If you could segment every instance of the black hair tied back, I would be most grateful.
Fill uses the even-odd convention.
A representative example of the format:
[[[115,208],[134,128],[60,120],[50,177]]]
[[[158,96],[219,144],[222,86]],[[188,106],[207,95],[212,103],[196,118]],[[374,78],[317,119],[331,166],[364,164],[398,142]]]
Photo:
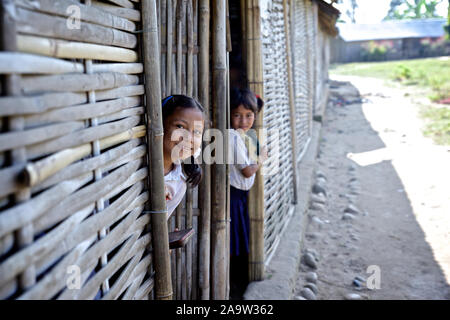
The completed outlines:
[[[163,123],[166,118],[170,115],[178,108],[194,108],[200,110],[203,114],[204,110],[202,105],[195,99],[184,95],[173,95],[169,96],[162,100],[162,111]],[[187,177],[186,182],[190,184],[192,187],[196,187],[200,182],[202,178],[202,170],[200,166],[194,162],[194,158],[192,155],[186,163],[182,163],[183,170]]]

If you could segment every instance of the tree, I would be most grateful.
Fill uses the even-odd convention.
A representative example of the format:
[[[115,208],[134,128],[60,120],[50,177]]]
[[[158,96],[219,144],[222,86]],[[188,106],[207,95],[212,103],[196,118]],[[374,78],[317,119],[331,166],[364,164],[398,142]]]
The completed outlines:
[[[345,13],[352,23],[356,23],[355,14],[356,14],[356,10],[358,7],[357,1],[355,0],[336,0],[332,2],[335,3],[341,4],[347,8],[345,11]],[[346,22],[342,19],[341,19],[337,22],[342,22],[340,23]]]
[[[413,19],[417,19],[436,18],[441,17],[436,14],[436,8],[438,4],[442,2],[442,0],[391,0],[390,7],[389,11],[384,20],[392,20]]]

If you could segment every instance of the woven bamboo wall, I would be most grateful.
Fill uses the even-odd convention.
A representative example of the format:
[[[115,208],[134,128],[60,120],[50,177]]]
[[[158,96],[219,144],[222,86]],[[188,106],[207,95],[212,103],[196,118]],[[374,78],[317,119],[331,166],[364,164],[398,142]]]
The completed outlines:
[[[304,0],[306,11],[306,18],[305,16],[306,24],[307,47],[308,67],[307,71],[308,87],[308,93],[309,107],[311,116],[314,114],[315,96],[316,80],[315,74],[316,56],[315,34],[314,25],[314,16],[313,5],[311,0]],[[311,133],[311,128],[309,128]]]
[[[297,148],[298,155],[301,155],[305,148],[310,137],[310,129],[312,117],[310,113],[308,92],[309,88],[308,84],[308,54],[306,16],[306,9],[304,0],[296,0],[293,4],[293,18],[291,22],[292,40],[294,83],[296,118]]]
[[[199,50],[198,39],[198,24],[199,10],[198,1],[188,0],[181,1],[171,0],[157,0],[158,8],[159,25],[161,48],[161,70],[162,96],[165,97],[174,94],[184,94],[198,99],[198,54]],[[196,232],[186,246],[172,251],[171,258],[171,265],[174,299],[197,299],[199,277],[198,260],[199,235],[198,230],[199,219],[198,188],[188,188],[186,195],[169,221],[169,231],[173,231],[176,227],[180,230],[193,227]]]
[[[262,39],[264,91],[265,104],[263,117],[264,127],[269,132],[267,142],[269,151],[278,144],[280,157],[275,161],[268,161],[267,168],[271,171],[274,166],[278,166],[277,174],[264,176],[265,225],[264,242],[265,260],[269,259],[272,253],[278,244],[279,238],[292,210],[293,188],[292,163],[292,153],[289,102],[285,42],[285,36],[282,0],[274,0],[268,5],[266,14],[262,15],[261,25]],[[279,130],[279,141],[275,139],[275,135],[269,134],[272,129]]]
[[[47,299],[152,299],[153,278],[149,216],[142,211],[149,197],[146,185],[147,173],[146,157],[143,70],[140,45],[142,40],[141,5],[139,0],[74,1],[70,0],[8,0],[2,32],[5,38],[0,58],[0,73],[2,77],[2,96],[0,100],[0,281],[0,298]],[[199,49],[207,57],[209,53],[209,36],[203,38],[204,48],[199,46],[199,23],[201,9],[205,29],[209,28],[209,2],[192,0],[156,0],[161,56],[160,76],[162,96],[184,94],[198,98],[201,91],[203,101],[208,100],[210,87],[207,81],[199,87]],[[188,188],[185,198],[169,221],[169,231],[193,227],[196,233],[183,249],[172,250],[171,263],[174,299],[209,299],[209,212],[200,215],[198,191]],[[71,290],[66,287],[72,265],[81,269],[81,289]],[[82,20],[78,28],[69,28],[71,13],[68,7],[75,4]],[[203,64],[203,73],[208,79],[209,61]],[[210,194],[209,185],[203,189],[206,198]]]
[[[0,100],[0,114],[3,125],[0,140],[1,151],[0,188],[0,297],[26,299],[147,299],[152,297],[153,277],[151,270],[149,215],[141,213],[148,196],[145,185],[147,174],[143,136],[145,136],[142,77],[143,67],[135,31],[141,29],[139,3],[122,0],[78,3],[65,0],[50,1],[46,0],[33,1],[15,0],[7,4],[2,32],[7,39],[0,54],[0,71],[3,75],[4,88]],[[80,9],[81,24],[79,29],[68,28],[68,6],[74,4]],[[81,273],[80,289],[76,288],[77,282],[72,282],[78,269]]]

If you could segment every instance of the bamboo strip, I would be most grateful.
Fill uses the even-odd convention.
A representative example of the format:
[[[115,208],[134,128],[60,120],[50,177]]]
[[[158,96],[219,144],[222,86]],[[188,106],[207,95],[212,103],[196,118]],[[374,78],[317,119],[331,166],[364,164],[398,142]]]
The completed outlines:
[[[80,21],[79,28],[72,29],[67,27],[68,22],[67,18],[49,15],[50,14],[39,13],[20,8],[16,11],[18,26],[17,31],[24,34],[28,34],[68,40],[120,47],[132,49],[136,47],[137,43],[137,38],[135,35],[119,30],[90,23],[84,21]]]
[[[97,1],[92,1],[92,6],[99,9],[112,14],[112,15],[138,22],[141,21],[141,14],[139,10],[125,8],[119,7],[112,5],[107,4],[103,2]]]
[[[76,298],[82,300],[90,299],[94,298],[100,284],[107,280],[108,274],[113,274],[125,263],[129,262],[128,260],[134,255],[141,257],[144,247],[150,245],[150,237],[149,233],[138,240],[139,234],[141,230],[138,229],[122,246],[107,265],[104,267],[91,279],[87,283],[80,291]],[[141,253],[134,253],[140,249]],[[111,241],[108,236],[105,240]],[[148,216],[146,220],[149,221]]]
[[[49,125],[44,127],[22,131],[11,131],[6,133],[0,134],[0,151],[10,150],[41,142],[46,140],[63,136],[72,132],[77,131],[84,127],[82,121],[71,121],[69,122]]]
[[[113,3],[119,6],[126,8],[134,8],[134,6],[132,2],[128,0],[106,0]]]
[[[90,143],[81,145],[74,148],[70,148],[62,150],[52,155],[37,162],[28,164],[25,169],[24,176],[24,180],[31,186],[37,185],[59,171],[76,161],[82,158],[92,152]],[[100,149],[105,149],[122,142],[144,136],[145,134],[145,126],[138,126],[121,133],[99,140],[100,145]]]
[[[256,174],[253,188],[249,191],[249,197],[250,235],[249,274],[249,281],[255,281],[262,280],[264,276],[264,184],[264,180],[261,174],[261,169]],[[249,40],[247,50],[250,55],[247,63],[252,65],[251,69],[251,73],[248,74],[251,87],[255,93],[259,95],[264,99],[263,84],[262,56],[261,55],[261,38],[260,11],[258,1],[252,0],[246,0],[253,3],[250,4],[251,11],[247,17],[248,35]],[[263,112],[256,117],[254,127],[258,134],[258,138],[263,146],[264,142],[261,139],[260,130],[263,124]]]
[[[158,23],[160,32],[159,39],[159,45],[161,52],[161,73],[160,71],[161,79],[161,91],[162,97],[168,96],[166,89],[166,70],[167,52],[163,52],[162,47],[166,46],[167,36],[167,0],[159,0]]]
[[[111,287],[110,291],[105,295],[103,296],[102,300],[113,300],[117,298],[117,297],[120,293],[120,291],[126,283],[127,279],[131,276],[133,271],[137,266],[137,265],[143,254],[143,250],[142,252],[137,252],[128,263],[126,267],[121,273],[119,277],[116,281]]]
[[[51,91],[76,91],[99,90],[111,89],[119,87],[138,84],[139,81],[138,76],[118,73],[97,73],[93,74],[71,74],[70,77],[66,75],[27,76],[22,79],[21,84],[21,89],[24,93],[29,94],[34,92]]]
[[[182,50],[183,28],[183,19],[185,19],[185,15],[186,1],[188,0],[177,0],[177,12],[176,17],[177,29],[176,46],[177,50],[176,55],[176,94],[182,94],[183,89],[182,82],[182,65],[183,55]]]
[[[120,133],[130,129],[137,125],[140,121],[140,116],[133,116],[128,118],[110,123],[73,132],[63,136],[28,146],[26,148],[29,159],[32,159],[43,156],[62,149],[63,148],[69,148],[77,146],[100,139]]]
[[[132,85],[134,86],[129,86],[116,88],[112,89],[97,91],[96,92],[97,101],[105,100],[109,99],[113,99],[121,97],[140,95],[144,94],[144,86],[142,85]]]
[[[145,224],[148,223],[149,217],[147,216],[143,216],[136,221],[137,216],[141,213],[142,207],[135,209],[130,213],[127,216],[120,224],[109,233],[107,237],[97,242],[76,261],[76,264],[82,268],[87,265],[92,261],[98,260],[102,254],[111,250],[131,236],[132,236],[132,240],[136,239]],[[99,273],[105,269],[103,269],[87,282],[87,284],[79,290],[66,290],[57,298],[62,300],[73,299],[77,299],[81,294],[90,293],[93,297],[85,297],[92,299],[96,292],[91,292],[99,287],[99,283],[94,281]],[[135,241],[128,241],[130,246]]]
[[[92,6],[87,6],[81,3],[76,3],[80,14],[80,20],[93,23],[107,27],[128,31],[135,31],[136,27],[134,23],[128,20],[114,15]],[[68,18],[71,17],[71,13],[68,9],[71,5],[75,5],[73,0],[60,0],[56,1],[52,0],[39,0],[39,3],[27,0],[15,0],[16,6],[28,9]]]
[[[211,240],[211,280],[212,284],[211,291],[211,299],[226,299],[226,261],[228,258],[226,250],[226,227],[228,223],[226,220],[226,186],[224,182],[226,179],[226,168],[224,164],[219,164],[215,163],[212,168],[212,191],[213,189],[211,204],[212,235]],[[226,102],[226,73],[227,69],[226,62],[226,28],[225,13],[226,5],[225,0],[220,0],[213,3],[213,77],[213,112],[214,126],[226,134],[227,109]],[[224,148],[224,157],[227,158],[227,148]]]
[[[166,299],[171,300],[173,295],[170,266],[169,253],[167,217],[164,189],[164,175],[162,147],[162,140],[163,132],[161,112],[161,88],[159,72],[160,72],[158,38],[156,7],[155,1],[149,0],[142,0],[143,28],[150,31],[143,34],[144,54],[144,62],[146,85],[145,85],[147,97],[147,114],[151,125],[148,129],[147,139],[149,144],[148,148],[149,158],[149,172],[151,172],[150,186],[151,192],[151,210],[159,213],[153,213],[151,221],[152,225],[155,275],[155,295],[156,299]]]
[[[172,63],[173,53],[172,55],[173,47],[173,9],[172,0],[167,0],[167,39],[166,43],[167,47],[166,60],[166,95],[171,95],[173,90],[172,83]]]
[[[68,255],[64,258],[61,262],[51,273],[47,275],[35,286],[29,290],[19,297],[20,300],[39,299],[50,299],[53,295],[57,293],[57,289],[58,287],[54,285],[54,279],[59,279],[63,278],[67,273],[67,269],[70,265],[74,265],[80,257],[93,242],[95,238],[91,238],[81,243]]]
[[[72,213],[79,209],[81,205],[85,200],[77,200],[77,196],[84,194],[84,188],[66,199],[62,200],[60,204],[48,211],[47,214],[34,221],[35,230],[42,231],[51,227],[57,223],[67,218]],[[118,194],[127,188],[147,177],[147,170],[143,168],[137,171],[135,167],[134,171],[128,171],[128,177],[123,178],[122,174],[120,176],[122,184],[114,182],[111,186],[97,193],[98,197],[110,198]],[[96,200],[94,192],[93,195],[86,196],[94,202]],[[140,166],[142,161],[141,159],[130,162],[133,163],[137,162],[137,166]],[[98,185],[102,185],[106,183],[102,180],[98,181]],[[62,212],[63,204],[65,205],[66,210]],[[120,168],[115,171],[121,170]],[[132,170],[128,168],[127,170]]]
[[[210,296],[210,246],[211,192],[211,166],[203,164],[203,171],[204,175],[199,188],[199,201],[201,209],[201,214],[199,226],[199,277],[200,299],[205,300],[209,300]],[[209,45],[210,11],[210,0],[200,0],[199,7],[199,45],[200,49],[199,56],[199,100],[205,108],[205,119],[210,119],[209,112]],[[205,121],[205,130],[209,129],[209,121]],[[206,142],[203,142],[203,149],[206,145]]]
[[[143,64],[141,63],[103,63],[101,64],[93,64],[92,68],[93,72],[97,73],[102,72],[112,72],[116,73],[133,74],[141,74],[143,71]]]
[[[285,35],[286,57],[286,65],[288,78],[289,96],[290,118],[291,139],[292,155],[293,194],[293,204],[297,204],[297,137],[295,117],[296,113],[295,106],[293,81],[292,70],[291,55],[292,55],[290,43],[290,34],[288,14],[288,9],[289,11],[287,0],[283,0],[283,6],[284,28]]]
[[[75,201],[78,207],[88,199],[94,198],[97,194],[93,191],[96,187],[104,189],[99,189],[103,194],[113,187],[109,184],[113,181],[125,180],[125,175],[136,170],[139,165],[139,161],[134,161],[116,170],[100,181],[92,184],[80,190],[77,194],[86,196],[82,199],[73,200],[67,197],[80,187],[90,180],[91,175],[84,175],[72,180],[62,182],[54,187],[47,190],[28,201],[20,204],[3,212],[0,216],[0,237],[20,227],[35,220],[45,213],[49,209],[66,201]]]
[[[25,127],[32,127],[53,122],[62,122],[66,121],[69,122],[89,119],[95,117],[100,117],[113,114],[126,109],[136,107],[141,104],[141,97],[125,97],[117,99],[100,102],[91,102],[87,104],[62,108],[38,114],[27,116],[24,117],[25,123]]]
[[[182,249],[177,249],[176,252],[176,272],[177,276],[176,289],[177,294],[176,298],[177,300],[181,300],[183,299],[182,286],[182,272],[183,268],[182,261]],[[176,208],[176,229],[177,227],[180,231],[181,229],[182,209],[181,204]]]
[[[3,34],[1,38],[1,49],[5,51],[10,51],[14,52],[18,50],[17,40],[15,36],[17,32],[16,16],[16,8],[12,0],[6,0],[1,2],[1,16],[0,21]],[[33,225],[29,223],[21,226],[21,229],[15,230],[16,246],[22,248],[33,242]],[[20,76],[16,75],[10,75],[5,78],[2,84],[2,95],[16,96],[20,95]],[[25,290],[33,286],[36,282],[36,270],[34,265],[29,265],[21,275],[20,273],[18,280],[20,289]],[[8,154],[13,165],[26,163],[27,158],[26,149],[23,147],[17,147]],[[19,190],[14,194],[13,201],[20,206],[27,203],[31,196],[30,188],[24,188]],[[24,127],[23,117],[19,116],[15,116],[8,119],[9,130],[18,132],[23,131]]]
[[[126,290],[125,294],[123,295],[122,300],[126,300],[130,299],[134,296],[146,274],[146,270],[148,270],[151,265],[152,262],[151,255],[147,255],[146,257],[142,259],[133,271],[124,287],[128,287]]]
[[[187,51],[187,64],[186,68],[187,70],[186,74],[187,78],[186,85],[186,94],[191,97],[193,96],[193,81],[194,83],[193,74],[193,58],[194,36],[194,29],[193,31],[194,23],[192,1],[187,1],[187,46],[188,50]]]
[[[138,300],[142,300],[143,298],[144,297],[148,295],[149,293],[153,288],[154,284],[154,280],[153,279],[149,279],[144,283],[143,283],[136,293],[134,297],[134,299]]]
[[[7,74],[17,73],[26,74],[57,74],[74,72],[83,72],[84,68],[82,64],[67,61],[59,59],[46,57],[23,53],[15,52],[0,52],[0,74]]]
[[[137,54],[135,51],[128,49],[87,43],[66,41],[26,35],[17,35],[18,50],[23,52],[53,57],[61,58],[102,60],[106,61],[127,62],[137,62]]]
[[[0,98],[0,116],[18,115],[38,113],[44,112],[51,109],[80,104],[87,102],[87,96],[83,93],[69,93],[46,93],[41,95],[30,97],[14,97],[12,96]]]
[[[92,142],[92,154],[94,157],[100,155],[100,147],[98,138]],[[103,211],[105,206],[104,199],[100,197],[96,202],[96,209],[93,213],[97,214],[102,211]],[[96,104],[96,98],[95,89],[91,88],[88,92],[88,102],[92,104],[92,103]],[[92,60],[85,60],[85,70],[86,74],[90,75],[93,73],[92,66]],[[103,170],[100,168],[96,168],[94,171],[94,177],[95,181],[101,180],[103,175]],[[109,289],[109,282],[107,278],[101,285],[103,295],[107,293]],[[100,261],[101,267],[104,269],[107,264],[107,254],[102,254]],[[90,119],[89,123],[91,127],[98,127],[98,120],[96,116]],[[103,227],[98,234],[99,240],[103,239],[106,235],[107,230]],[[90,7],[91,5],[91,0],[86,0],[85,4]],[[113,34],[113,40],[115,35]]]
[[[30,246],[16,254],[11,260],[10,264],[14,264],[18,269],[23,268],[31,261],[35,262],[46,259],[51,261],[50,257],[56,250],[56,255],[59,256],[70,250],[83,240],[97,235],[101,228],[110,226],[122,218],[125,214],[142,205],[148,199],[148,195],[145,193],[139,195],[143,188],[143,182],[133,186],[111,205],[99,214],[91,217],[86,220],[83,220],[85,216],[91,213],[94,208],[94,204],[90,204],[85,208],[73,214],[67,219]]]

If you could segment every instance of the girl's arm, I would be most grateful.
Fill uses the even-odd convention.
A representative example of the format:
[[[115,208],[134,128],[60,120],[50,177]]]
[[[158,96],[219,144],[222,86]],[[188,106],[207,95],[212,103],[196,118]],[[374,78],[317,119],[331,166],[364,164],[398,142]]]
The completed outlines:
[[[268,156],[266,147],[264,147],[261,149],[261,153],[260,158],[257,164],[253,164],[246,167],[241,170],[241,172],[245,178],[249,178],[259,170],[265,160],[267,160]]]
[[[242,175],[246,178],[248,178],[250,177],[258,171],[260,167],[260,164],[253,164],[246,167],[241,170]]]

